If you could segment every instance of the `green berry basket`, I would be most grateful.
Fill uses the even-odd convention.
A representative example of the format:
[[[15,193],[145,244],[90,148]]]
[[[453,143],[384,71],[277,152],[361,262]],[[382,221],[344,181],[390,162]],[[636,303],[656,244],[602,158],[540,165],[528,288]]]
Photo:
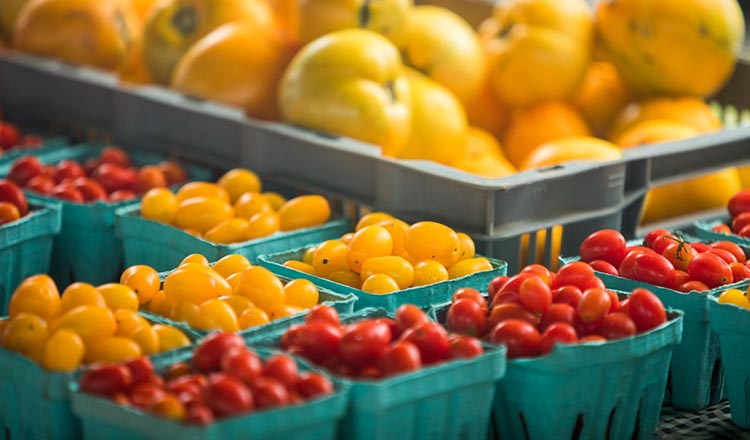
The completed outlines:
[[[694,223],[695,233],[697,237],[705,241],[721,241],[725,240],[733,242],[745,248],[750,247],[750,238],[746,238],[733,233],[729,234],[720,233],[713,231],[713,228],[722,224],[730,224],[731,222],[728,216],[711,220],[701,220]]]

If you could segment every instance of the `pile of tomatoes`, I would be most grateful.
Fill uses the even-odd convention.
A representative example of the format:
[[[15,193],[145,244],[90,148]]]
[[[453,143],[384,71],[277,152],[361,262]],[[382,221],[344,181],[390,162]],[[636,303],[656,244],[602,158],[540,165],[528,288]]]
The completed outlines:
[[[80,389],[85,392],[108,397],[121,404],[131,406],[170,419],[187,423],[205,425],[215,420],[249,413],[256,410],[264,410],[298,404],[333,393],[334,386],[328,378],[313,372],[299,372],[297,362],[287,355],[273,355],[264,362],[255,352],[245,346],[243,340],[236,334],[219,332],[211,335],[194,349],[190,363],[184,362],[172,364],[163,375],[156,374],[148,358],[139,358],[123,364],[113,364],[98,366],[86,372],[80,379]]]
[[[642,246],[628,246],[622,234],[613,230],[600,230],[589,235],[580,245],[580,254],[581,260],[588,263],[597,271],[676,290],[681,292],[704,291],[745,279],[750,277],[750,265],[744,250],[738,245],[729,241],[719,241],[712,243],[688,242],[678,235],[662,229],[655,229],[646,235]]]
[[[733,233],[745,238],[750,238],[750,189],[743,189],[729,200],[727,208],[731,217],[731,221],[729,225],[721,224],[714,227],[713,231],[718,233],[729,234]]]
[[[261,181],[255,173],[246,169],[233,169],[224,174],[216,183],[206,182],[192,182],[185,185],[175,193],[165,188],[155,188],[147,192],[141,201],[141,214],[144,218],[175,226],[191,234],[212,242],[226,244],[242,242],[268,236],[280,231],[289,231],[322,225],[330,219],[331,211],[328,200],[321,195],[306,195],[287,200],[282,196],[273,192],[261,192]]]
[[[0,155],[5,152],[15,148],[38,148],[43,144],[43,140],[39,137],[34,135],[24,135],[17,126],[0,118]]]
[[[397,375],[453,359],[470,358],[481,355],[485,350],[480,341],[474,337],[449,334],[443,326],[430,320],[424,311],[413,305],[403,305],[397,309],[394,319],[388,318],[365,319],[345,325],[341,324],[338,313],[329,306],[320,305],[313,308],[305,319],[305,323],[290,327],[281,338],[281,347],[292,353],[298,354],[339,376],[372,379],[376,379]]]
[[[0,226],[17,220],[26,215],[29,210],[27,198],[21,189],[11,181],[0,179]]]
[[[457,232],[441,223],[426,221],[409,224],[386,213],[374,212],[362,217],[352,233],[348,233],[335,240],[329,240],[307,250],[301,261],[293,260],[285,262],[284,266],[346,285],[373,294],[387,294],[411,287],[421,286],[461,277],[482,271],[493,270],[489,259],[475,256],[475,244],[467,234]]]
[[[493,279],[488,287],[492,308],[478,290],[467,288],[458,289],[454,294],[445,319],[446,327],[453,332],[485,338],[490,343],[507,345],[509,358],[529,357],[548,354],[556,344],[574,344],[629,337],[656,327],[666,322],[666,312],[660,299],[646,289],[635,289],[627,299],[621,300],[614,292],[607,290],[588,264],[580,262],[571,262],[555,273],[540,265],[529,265],[514,277],[500,276]]]
[[[23,187],[42,195],[78,203],[101,201],[116,202],[130,200],[152,188],[163,187],[183,182],[188,178],[185,170],[178,164],[171,162],[163,162],[157,165],[149,165],[138,168],[132,165],[130,157],[122,149],[115,147],[108,147],[103,149],[99,156],[86,159],[82,165],[74,160],[63,160],[55,165],[43,165],[35,156],[24,156],[13,162],[8,179]]]

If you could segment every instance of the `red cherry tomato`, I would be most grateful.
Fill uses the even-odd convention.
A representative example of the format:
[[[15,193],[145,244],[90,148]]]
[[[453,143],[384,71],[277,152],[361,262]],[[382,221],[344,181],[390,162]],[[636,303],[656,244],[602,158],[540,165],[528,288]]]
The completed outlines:
[[[42,165],[40,161],[35,156],[23,156],[14,162],[8,174],[8,179],[20,186],[24,186],[33,178],[41,175]]]
[[[584,322],[580,320],[579,316],[576,321],[575,326],[578,335],[583,336],[596,335],[600,335],[601,333],[602,320],[591,322]]]
[[[704,283],[699,281],[692,280],[694,281],[689,281],[682,284],[678,286],[676,290],[686,293],[693,291],[706,291],[711,289]]]
[[[513,292],[508,291],[504,292],[500,292],[495,295],[492,300],[492,305],[498,305],[508,303],[516,303],[520,304],[520,294],[517,292]]]
[[[737,282],[741,280],[750,278],[750,268],[743,264],[738,262],[729,264],[732,271],[733,282]]]
[[[25,216],[28,212],[28,201],[22,190],[15,184],[7,180],[0,180],[0,202],[7,202],[15,205],[19,212],[21,217]]]
[[[87,371],[83,374],[80,380],[80,387],[83,392],[108,396],[112,396],[117,393],[127,393],[132,383],[132,379],[130,371],[126,365],[104,365]]]
[[[282,383],[275,379],[267,377],[258,377],[253,381],[252,388],[253,397],[255,406],[260,409],[278,407],[288,404],[289,398],[289,393],[286,388]]]
[[[590,279],[595,276],[593,268],[588,263],[577,261],[566,264],[557,271],[557,282],[558,286],[563,286],[572,285],[584,290],[586,285],[591,282]]]
[[[552,294],[549,285],[541,278],[537,276],[528,279],[523,282],[520,287],[519,294],[520,301],[522,305],[532,312],[539,313],[543,313],[549,306],[552,302]]]
[[[660,237],[664,235],[670,235],[670,232],[665,229],[654,229],[647,234],[644,238],[644,245],[648,248],[652,249],[655,241]]]
[[[206,403],[217,417],[226,417],[248,412],[254,407],[253,395],[246,385],[240,381],[222,373],[216,373],[209,378],[209,382],[204,392],[204,399]]]
[[[427,322],[416,327],[412,327],[401,335],[401,340],[407,341],[412,343],[418,348],[422,362],[427,365],[439,362],[448,359],[449,355],[449,344],[447,332],[441,325],[433,322]]]
[[[690,261],[697,252],[693,250],[692,246],[686,242],[676,242],[668,244],[661,255],[668,259],[677,270],[687,271],[687,268]]]
[[[581,338],[578,341],[579,344],[589,343],[596,342],[605,342],[608,340],[607,339],[600,335],[592,334],[593,335],[588,335]]]
[[[26,184],[26,188],[30,190],[38,193],[44,195],[48,195],[54,190],[55,184],[53,179],[47,176],[43,175],[39,175],[29,180]]]
[[[722,249],[732,253],[738,263],[745,263],[747,260],[745,253],[741,247],[737,244],[729,241],[716,241],[718,242],[711,243],[709,247],[716,249]]]
[[[380,368],[373,366],[368,366],[360,371],[360,372],[357,376],[358,378],[367,380],[368,379],[374,380],[378,380],[382,378],[384,374]]]
[[[551,324],[544,332],[541,336],[540,352],[543,356],[551,352],[553,347],[557,344],[574,344],[579,340],[575,328],[570,324],[561,322],[557,322]]]
[[[342,361],[356,370],[375,365],[385,354],[392,339],[391,331],[389,326],[383,323],[368,320],[356,322],[345,327],[343,337],[340,346],[340,352]]]
[[[665,309],[660,299],[650,291],[640,288],[633,290],[629,298],[629,314],[636,326],[639,332],[645,332],[662,324],[667,321]]]
[[[234,347],[245,348],[244,342],[240,336],[234,333],[222,332],[216,332],[206,337],[195,349],[192,356],[192,364],[199,372],[208,373],[219,371],[223,354]]]
[[[590,263],[591,267],[596,271],[608,274],[615,276],[619,275],[617,268],[610,263],[606,261],[602,260],[595,260]]]
[[[334,308],[328,305],[323,304],[319,304],[312,307],[309,312],[305,318],[305,323],[310,323],[314,321],[322,321],[327,322],[335,326],[340,326],[340,321],[338,313]]]
[[[175,395],[185,404],[190,404],[203,403],[203,394],[208,382],[205,376],[195,375],[187,375],[170,381],[166,386],[166,390]]]
[[[263,367],[262,363],[259,357],[253,352],[244,347],[235,347],[224,352],[221,359],[221,370],[225,373],[242,381],[247,384],[249,384],[262,373]]]
[[[304,325],[292,325],[283,333],[280,339],[280,347],[286,350],[290,349],[297,344],[297,339],[301,332]]]
[[[553,303],[563,303],[568,304],[573,307],[577,307],[579,301],[582,296],[581,290],[577,287],[570,285],[559,287],[554,291],[552,292],[553,296]]]
[[[99,158],[93,157],[87,159],[83,161],[83,166],[86,176],[92,176],[93,173],[96,168],[102,163]]]
[[[620,306],[618,310],[618,312],[623,313],[629,316],[629,299],[625,299],[621,301],[620,302]]]
[[[602,319],[601,335],[608,339],[619,339],[629,337],[634,335],[638,332],[635,323],[628,315],[621,313],[610,313]]]
[[[494,328],[499,323],[509,319],[521,320],[529,323],[532,325],[536,325],[538,321],[537,317],[524,307],[518,303],[504,303],[493,307],[493,308],[488,319],[488,329]]]
[[[300,349],[300,354],[313,362],[318,363],[332,357],[337,357],[339,354],[339,350],[343,337],[343,333],[341,328],[324,321],[313,321],[301,327],[293,345]]]
[[[214,422],[214,417],[213,413],[210,408],[206,405],[200,404],[195,404],[188,407],[186,413],[186,417],[185,422],[189,424],[200,425],[206,425],[210,424]]]
[[[415,344],[407,341],[397,341],[388,348],[381,362],[382,371],[385,376],[390,376],[420,369],[422,365],[421,356],[419,350]]]
[[[99,200],[107,200],[107,194],[103,187],[96,181],[84,177],[80,177],[72,181],[72,185],[76,188],[83,197],[84,201],[89,202]]]
[[[738,235],[745,238],[750,238],[750,224],[749,224],[745,226],[738,231],[737,234]]]
[[[148,382],[154,373],[154,368],[151,360],[147,357],[136,358],[125,363],[125,366],[130,370],[132,383],[135,384],[143,382]]]
[[[487,317],[486,313],[475,300],[467,298],[462,298],[453,302],[449,307],[446,318],[446,328],[452,332],[472,336],[480,336],[485,333]]]
[[[109,147],[104,148],[100,154],[100,161],[103,163],[110,163],[119,165],[123,167],[129,167],[131,164],[130,160],[126,152],[120,148],[112,146],[107,146]]]
[[[462,298],[466,298],[471,300],[479,304],[485,315],[488,313],[489,307],[485,298],[481,294],[478,290],[471,288],[458,288],[454,293],[452,298],[452,302]]]
[[[277,380],[289,388],[292,389],[298,379],[298,367],[296,361],[289,356],[281,354],[271,356],[267,359],[262,371],[263,376],[269,377]]]
[[[705,252],[712,253],[718,256],[728,264],[730,264],[738,262],[737,258],[729,251],[724,249],[716,248],[712,248]]]
[[[395,314],[395,317],[397,336],[401,335],[405,331],[410,328],[431,321],[427,315],[423,310],[416,306],[411,304],[405,304],[398,307]]]
[[[72,187],[72,182],[67,182],[58,185],[54,187],[49,196],[56,198],[76,203],[83,203],[84,201],[83,195],[73,186]]]
[[[733,277],[731,268],[728,263],[718,256],[709,252],[704,252],[696,256],[692,259],[688,268],[688,273],[693,280],[700,281],[707,285],[710,289],[716,287],[733,282]]]
[[[20,138],[21,134],[19,129],[14,125],[8,122],[0,121],[0,150],[8,150],[18,145]]]
[[[311,372],[304,372],[299,375],[295,388],[296,392],[304,399],[312,399],[334,393],[334,384],[327,378],[317,373]]]
[[[153,188],[162,188],[167,186],[167,181],[165,176],[159,167],[154,165],[148,165],[150,166],[145,166],[137,171],[135,177],[134,189],[136,193],[143,194]]]
[[[575,308],[568,304],[564,303],[553,303],[543,315],[538,326],[539,330],[543,332],[552,324],[557,322],[561,322],[570,324],[574,324],[576,311]]]
[[[651,247],[657,254],[662,255],[666,247],[674,243],[679,242],[682,240],[674,234],[668,233],[670,234],[665,234],[660,236],[655,239],[651,246]]]
[[[488,286],[488,293],[490,297],[494,297],[495,295],[500,289],[507,281],[510,277],[502,275],[504,276],[497,276],[491,280]]]
[[[610,296],[611,304],[610,308],[608,312],[609,313],[613,313],[619,310],[620,306],[620,303],[618,295],[614,292],[610,290],[607,290],[607,294]]]
[[[732,217],[735,217],[741,213],[746,212],[750,212],[750,189],[743,189],[732,197],[729,201],[727,206],[729,212]]]
[[[85,177],[85,172],[81,165],[74,161],[70,160],[62,160],[56,165],[55,170],[55,174],[52,176],[56,183],[61,183],[67,179],[73,180],[79,177]]]
[[[525,267],[521,270],[521,273],[529,273],[534,274],[541,278],[548,286],[551,286],[553,279],[553,273],[549,269],[542,265],[538,264],[532,264]]]
[[[698,242],[692,242],[690,244],[695,251],[699,253],[707,252],[710,248],[710,246],[704,243]]]
[[[582,243],[579,250],[582,262],[591,262],[597,260],[603,260],[615,266],[619,266],[626,253],[626,240],[620,232],[614,230],[606,229],[591,233]]]
[[[680,270],[675,270],[675,280],[674,285],[679,286],[689,281],[690,281],[690,277],[688,273],[684,271]]]
[[[593,288],[599,288],[603,289],[606,287],[604,283],[601,279],[596,276],[592,276],[577,286],[583,291]]]
[[[520,285],[527,279],[536,277],[536,274],[526,272],[524,273],[520,273],[516,275],[509,278],[506,282],[500,289],[497,293],[510,292],[520,293]]]
[[[135,199],[136,195],[133,191],[127,190],[119,190],[112,192],[109,196],[109,202],[116,203]]]
[[[731,229],[736,233],[743,229],[748,225],[750,225],[750,212],[743,212],[734,217],[731,224]]]
[[[721,234],[727,234],[727,235],[732,233],[731,227],[728,225],[724,224],[721,224],[711,227],[711,231]]]
[[[466,359],[476,357],[484,353],[484,349],[480,340],[476,338],[462,335],[451,335],[449,338],[449,351],[451,359]]]
[[[601,320],[609,311],[611,307],[611,299],[606,290],[599,288],[594,288],[585,291],[582,296],[578,304],[577,309],[578,316],[582,322],[587,323],[595,322]]]
[[[633,271],[634,279],[659,286],[670,287],[674,286],[675,274],[674,266],[669,261],[669,260],[661,255],[642,253],[635,256]]]
[[[396,324],[394,319],[386,317],[381,317],[383,318],[378,318],[374,319],[374,323],[375,322],[383,323],[387,325],[391,331],[392,339],[395,339],[397,334],[396,329]]]
[[[507,358],[513,358],[535,356],[539,354],[541,346],[541,336],[535,327],[527,322],[513,319],[509,319],[499,323],[492,330],[489,335],[491,343],[498,345],[504,344],[507,348]]]
[[[150,383],[139,383],[133,385],[129,392],[129,397],[132,404],[137,407],[143,408],[147,408],[151,406],[156,402],[162,399],[166,393],[163,387]]]
[[[133,191],[135,183],[135,173],[132,169],[126,168],[116,164],[110,163],[102,163],[93,173],[91,177],[100,183],[109,194],[119,190],[126,190]]]

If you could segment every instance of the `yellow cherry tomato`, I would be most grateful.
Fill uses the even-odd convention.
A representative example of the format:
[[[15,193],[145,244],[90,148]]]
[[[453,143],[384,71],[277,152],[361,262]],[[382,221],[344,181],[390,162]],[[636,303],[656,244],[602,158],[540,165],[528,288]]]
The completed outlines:
[[[392,255],[401,256],[406,253],[405,242],[405,235],[409,228],[407,223],[395,218],[390,218],[376,223],[376,225],[385,228],[391,235],[393,242],[393,248]]]
[[[358,222],[355,227],[355,232],[367,226],[374,225],[384,220],[388,220],[393,218],[393,216],[387,213],[383,212],[373,212],[362,216]]]
[[[294,306],[303,309],[309,309],[318,304],[319,298],[319,293],[318,289],[311,281],[304,279],[297,279],[289,281],[284,287],[285,295],[285,304],[289,306]]]
[[[448,269],[449,277],[451,279],[459,278],[465,276],[475,273],[490,270],[492,270],[492,265],[486,258],[478,257],[459,261]]]
[[[69,372],[78,368],[83,358],[85,350],[85,346],[81,337],[72,330],[60,329],[55,332],[46,342],[45,346],[43,366],[47,370],[63,372]]]
[[[190,345],[190,339],[180,330],[170,326],[159,324],[153,324],[152,329],[156,332],[159,342],[159,352],[161,353],[182,347]]]
[[[183,322],[193,328],[195,323],[196,323],[200,308],[198,304],[188,301],[180,301],[172,311],[169,317],[172,321]]]
[[[351,240],[353,238],[354,234],[353,232],[350,232],[343,235],[339,238],[339,241],[343,243],[348,245],[348,244]]]
[[[331,213],[330,205],[327,199],[319,195],[307,195],[297,197],[288,201],[282,205],[278,212],[280,217],[281,231],[288,231],[325,224],[329,220]]]
[[[413,286],[419,286],[428,285],[448,280],[449,276],[448,270],[443,265],[436,261],[432,260],[425,260],[417,263],[414,267],[414,277]]]
[[[207,231],[204,235],[204,239],[211,242],[223,244],[228,244],[241,242],[246,240],[245,237],[248,231],[249,224],[248,220],[241,218],[233,218],[222,222]]]
[[[246,192],[240,196],[238,200],[234,204],[234,208],[235,216],[249,220],[256,214],[263,212],[273,212],[273,209],[269,201],[258,192]]]
[[[39,316],[29,313],[21,313],[11,318],[3,333],[2,344],[8,350],[20,353],[26,356],[34,358],[41,352],[42,354],[49,335],[49,330],[47,322]]]
[[[248,298],[254,305],[268,311],[274,304],[284,304],[285,300],[284,287],[279,278],[267,269],[259,266],[254,266],[242,272],[242,279],[238,287],[237,293]]]
[[[384,274],[389,276],[396,281],[400,289],[405,289],[411,286],[414,280],[414,268],[408,261],[401,257],[397,256],[385,256],[381,257],[375,257],[367,259],[362,266],[360,276],[363,281],[375,274]]]
[[[143,355],[150,356],[159,353],[159,340],[157,334],[149,324],[138,329],[132,334],[131,339],[138,344]]]
[[[83,305],[93,305],[103,307],[107,307],[105,300],[96,288],[96,287],[90,284],[81,282],[77,282],[70,285],[63,291],[61,299],[61,311],[64,313],[77,307]]]
[[[141,200],[140,210],[142,217],[152,220],[168,224],[172,224],[175,220],[179,205],[179,201],[177,196],[172,191],[167,188],[153,188],[144,194]]]
[[[348,286],[358,289],[360,289],[362,285],[362,281],[359,274],[348,269],[329,273],[326,278],[332,281]]]
[[[246,169],[241,169],[233,169],[225,173],[218,181],[218,185],[225,189],[229,195],[231,203],[235,203],[244,193],[251,192],[255,192],[257,193],[261,191],[261,179],[253,172]]]
[[[52,323],[52,327],[56,330],[61,329],[69,329],[76,332],[84,341],[87,345],[94,342],[113,336],[117,329],[117,324],[113,313],[110,309],[91,305],[84,305],[71,310],[66,313]]]
[[[180,204],[175,219],[176,226],[183,229],[191,229],[197,231],[202,234],[219,224],[234,217],[234,210],[229,203],[220,199],[205,197],[194,197],[183,201]]]
[[[255,305],[247,298],[243,296],[239,295],[229,295],[217,298],[230,306],[234,311],[236,316],[238,317],[247,309]]]
[[[269,316],[264,310],[257,307],[251,307],[242,313],[239,318],[239,328],[243,330],[252,327],[266,324],[270,322]]]
[[[252,266],[249,260],[245,256],[238,254],[231,254],[223,257],[216,262],[213,266],[213,270],[226,279],[233,274],[239,273]]]
[[[191,263],[199,264],[205,267],[210,267],[210,264],[206,257],[200,254],[190,254],[183,259],[178,266],[179,267]]]
[[[111,337],[89,344],[87,342],[84,357],[85,363],[121,363],[133,359],[139,358],[143,354],[139,345],[134,341],[130,339],[121,337]]]
[[[3,318],[1,319],[0,320],[0,345],[2,345],[2,337],[4,330],[6,327],[8,323],[10,318]]]
[[[314,252],[317,250],[317,246],[316,246],[308,248],[304,251],[302,262],[303,262],[307,264],[312,265],[313,263]]]
[[[47,275],[42,274],[33,276],[26,279],[17,287],[12,296],[9,305],[9,317],[12,318],[21,313],[29,313],[37,315],[46,320],[49,320],[60,315],[62,310],[60,295],[58,290],[53,280]]]
[[[744,292],[738,289],[728,289],[720,294],[717,302],[724,304],[732,304],[750,310],[750,302]]]
[[[348,253],[347,258],[350,269],[359,273],[364,262],[370,258],[391,255],[393,250],[393,240],[389,232],[381,226],[371,225],[363,228],[357,231],[348,245]]]
[[[233,274],[226,278],[227,282],[230,286],[232,289],[232,293],[235,295],[242,279],[242,274],[243,273],[239,272]]]
[[[454,230],[440,223],[426,221],[413,224],[406,233],[405,239],[406,251],[413,257],[418,260],[427,260],[431,259],[439,262],[445,266],[450,267],[458,260],[459,254],[459,243],[458,236]]]
[[[167,297],[178,303],[187,301],[197,305],[209,300],[215,299],[221,296],[217,290],[214,278],[206,272],[196,270],[186,269],[184,266],[171,273],[165,278],[163,288]]]
[[[194,328],[207,331],[216,330],[220,330],[230,332],[234,332],[238,330],[238,322],[236,314],[230,305],[223,301],[216,299],[204,303],[200,305],[198,316],[193,326]]]
[[[231,202],[228,192],[218,184],[206,182],[189,182],[179,189],[176,195],[177,199],[181,203],[191,198],[201,197],[217,199],[227,203]]]
[[[114,314],[117,327],[115,334],[115,336],[130,337],[139,329],[144,326],[149,326],[149,322],[135,311],[127,309],[119,309]]]
[[[278,211],[283,204],[287,202],[287,199],[283,196],[275,192],[265,192],[261,194],[269,201],[271,206],[274,211]]]
[[[109,283],[97,287],[97,289],[105,300],[107,307],[114,312],[120,309],[127,309],[137,311],[139,307],[139,300],[137,294],[128,286],[118,283]]]
[[[162,316],[169,317],[177,302],[167,297],[163,291],[159,291],[151,300],[148,304],[147,310],[152,313]]]
[[[194,263],[186,263],[181,265],[178,269],[192,272],[201,273],[209,277],[214,282],[214,288],[216,291],[218,296],[228,295],[232,293],[232,289],[229,285],[226,279],[213,269],[213,268]]]
[[[458,232],[457,234],[459,241],[459,261],[469,259],[474,257],[476,252],[475,248],[475,244],[472,238],[467,235],[468,234]]]
[[[336,271],[349,270],[348,255],[348,249],[347,245],[337,240],[328,240],[318,245],[313,254],[312,265],[316,274],[324,277],[330,273]]]
[[[282,304],[276,304],[267,311],[269,319],[272,321],[283,318],[292,316],[296,314],[301,313],[304,309],[288,305]]]
[[[120,279],[120,283],[132,289],[136,294],[140,304],[144,304],[150,301],[156,294],[160,290],[161,282],[158,272],[150,266],[142,265],[136,265],[130,267],[123,272]]]
[[[383,274],[374,274],[369,277],[362,283],[361,290],[368,293],[375,294],[388,294],[399,290],[398,284],[394,279],[387,275]]]
[[[317,276],[317,272],[314,267],[310,265],[297,260],[291,260],[284,263],[283,262],[283,266],[306,273]]]
[[[270,211],[265,212],[261,212],[254,215],[250,218],[246,231],[245,240],[251,240],[272,235],[280,230],[280,216],[276,212]]]

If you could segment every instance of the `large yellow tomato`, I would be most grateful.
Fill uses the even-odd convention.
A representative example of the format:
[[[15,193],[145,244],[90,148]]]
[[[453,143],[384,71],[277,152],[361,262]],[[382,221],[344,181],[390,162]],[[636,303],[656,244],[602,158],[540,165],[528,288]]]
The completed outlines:
[[[495,178],[500,178],[516,173],[516,168],[503,156],[501,146],[497,140],[489,133],[481,129],[474,127],[469,128],[466,138],[466,145],[464,155],[451,164],[455,168],[484,177]]]
[[[585,119],[595,135],[599,137],[605,136],[614,118],[631,100],[631,93],[616,69],[612,64],[605,62],[592,62],[588,68],[584,79],[577,90],[572,101],[574,105]]]
[[[620,112],[615,119],[610,130],[609,139],[614,140],[631,127],[645,121],[659,119],[665,119],[683,123],[694,128],[699,132],[707,132],[718,130],[722,127],[721,121],[709,106],[701,99],[689,97],[679,97],[673,98],[661,97],[643,101],[631,103]]]
[[[710,95],[719,89],[730,76],[734,68],[735,60],[742,47],[744,32],[743,17],[737,0],[618,0],[599,2],[596,12],[596,28],[616,65],[631,88],[639,95],[687,95],[703,97]]]
[[[12,32],[14,22],[22,7],[26,4],[30,2],[30,0],[0,0],[0,39],[10,39]]]
[[[281,112],[286,121],[310,128],[350,137],[381,146],[384,154],[395,157],[405,146],[408,138],[411,122],[411,99],[408,81],[404,76],[399,50],[384,37],[371,31],[359,29],[346,29],[329,34],[304,47],[294,58],[282,78],[279,94]]]
[[[603,140],[592,137],[580,136],[582,137],[570,137],[557,139],[543,144],[539,146],[527,156],[519,168],[522,171],[539,168],[552,166],[571,161],[605,161],[618,159],[622,156],[621,149],[615,145]]]

